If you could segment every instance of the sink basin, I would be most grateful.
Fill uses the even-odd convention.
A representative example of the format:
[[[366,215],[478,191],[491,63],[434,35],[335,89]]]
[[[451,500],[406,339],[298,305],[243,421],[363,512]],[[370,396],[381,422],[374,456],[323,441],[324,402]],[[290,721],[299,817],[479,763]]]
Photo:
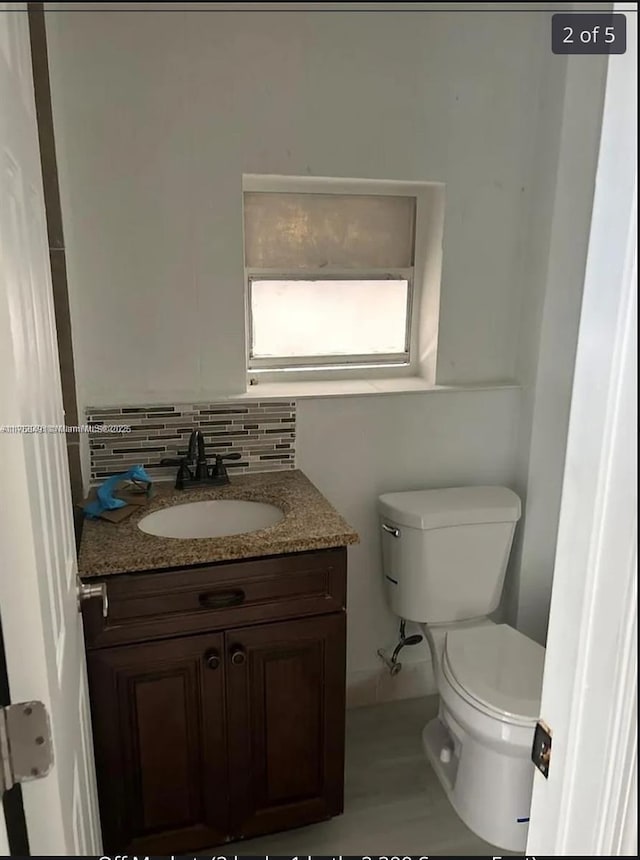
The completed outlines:
[[[209,500],[176,505],[154,512],[141,519],[138,526],[143,532],[157,536],[183,539],[210,538],[251,532],[273,526],[284,518],[284,512],[272,504],[240,500]]]

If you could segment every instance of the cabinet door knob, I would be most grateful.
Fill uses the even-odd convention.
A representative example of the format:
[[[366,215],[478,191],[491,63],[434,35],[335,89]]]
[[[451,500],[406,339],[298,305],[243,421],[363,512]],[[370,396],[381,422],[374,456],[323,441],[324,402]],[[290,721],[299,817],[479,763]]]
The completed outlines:
[[[219,653],[215,650],[211,650],[205,653],[204,657],[206,664],[209,669],[214,670],[219,667],[221,662]]]
[[[234,646],[231,650],[230,658],[233,665],[239,665],[245,663],[246,659],[246,653],[241,646]]]

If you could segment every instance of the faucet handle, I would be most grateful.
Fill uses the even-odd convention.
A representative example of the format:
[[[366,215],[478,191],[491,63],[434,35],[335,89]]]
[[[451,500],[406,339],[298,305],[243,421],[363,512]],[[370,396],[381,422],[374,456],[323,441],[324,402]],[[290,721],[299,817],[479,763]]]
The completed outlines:
[[[228,483],[228,477],[225,463],[224,460],[238,460],[242,456],[240,452],[232,452],[228,453],[219,453],[215,454],[215,462],[211,470],[211,477],[224,483]]]
[[[176,489],[183,489],[185,480],[191,480],[193,476],[187,464],[189,459],[185,457],[178,458],[162,458],[159,465],[166,466],[179,466],[175,485]]]

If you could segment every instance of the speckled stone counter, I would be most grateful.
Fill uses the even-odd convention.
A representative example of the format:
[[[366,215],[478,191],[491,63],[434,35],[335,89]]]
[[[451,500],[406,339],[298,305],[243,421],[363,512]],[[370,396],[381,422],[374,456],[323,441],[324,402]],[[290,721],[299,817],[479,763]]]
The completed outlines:
[[[175,490],[172,484],[155,484],[155,496],[148,504],[117,525],[103,520],[85,520],[79,551],[79,573],[82,579],[128,572],[188,566],[223,561],[335,547],[357,543],[359,539],[356,533],[300,470],[231,476],[231,485],[214,488],[195,488],[182,491]],[[236,499],[269,503],[279,507],[285,514],[284,519],[272,527],[249,533],[212,538],[182,539],[159,537],[142,532],[137,525],[142,518],[152,512],[171,506],[210,499]]]

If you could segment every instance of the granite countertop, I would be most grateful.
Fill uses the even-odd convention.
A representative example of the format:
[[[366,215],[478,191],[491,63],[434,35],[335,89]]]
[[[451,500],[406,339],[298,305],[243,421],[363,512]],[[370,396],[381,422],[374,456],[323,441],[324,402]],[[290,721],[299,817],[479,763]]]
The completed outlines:
[[[358,535],[300,470],[293,470],[233,476],[229,485],[215,488],[202,487],[179,491],[175,490],[172,483],[154,483],[155,495],[149,503],[118,524],[100,520],[85,520],[79,550],[79,574],[83,579],[127,572],[177,567],[343,546],[359,542]],[[214,499],[235,499],[271,503],[285,512],[284,519],[272,527],[249,533],[212,538],[180,539],[155,536],[142,532],[136,524],[151,512],[175,505]]]

